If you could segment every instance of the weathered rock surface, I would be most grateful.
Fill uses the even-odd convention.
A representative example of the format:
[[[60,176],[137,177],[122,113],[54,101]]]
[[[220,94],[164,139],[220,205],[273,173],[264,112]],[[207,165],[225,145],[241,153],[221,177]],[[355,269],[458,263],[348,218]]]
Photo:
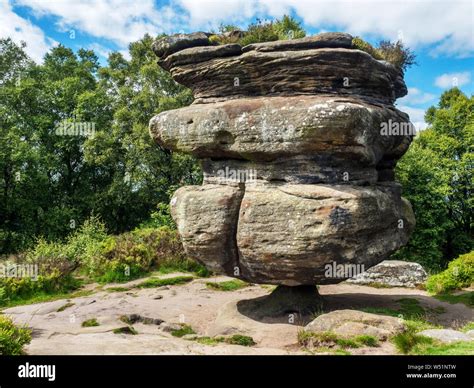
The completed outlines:
[[[420,264],[416,263],[396,260],[387,260],[382,262],[362,273],[352,278],[347,280],[350,283],[366,285],[375,283],[392,287],[415,287],[424,283],[427,277],[427,273]]]
[[[196,32],[189,34],[176,34],[168,36],[163,37],[155,41],[152,46],[153,50],[157,56],[163,59],[172,54],[182,50],[188,48],[199,46],[206,46],[211,45],[207,34],[203,32]]]
[[[473,341],[473,338],[465,333],[451,329],[428,329],[421,332],[417,334],[424,336],[429,337],[444,343],[462,342],[469,341]]]
[[[414,217],[409,202],[400,199],[397,187],[382,185],[376,187],[275,184],[252,183],[246,185],[244,193],[242,188],[228,185],[189,186],[178,190],[172,200],[172,212],[187,252],[214,270],[251,281],[288,285],[337,283],[348,277],[329,277],[326,272],[326,266],[334,262],[341,264],[347,263],[371,266],[406,243],[414,224]],[[403,219],[403,228],[398,227]]]
[[[383,260],[407,242],[415,222],[410,204],[401,197],[400,186],[394,183],[394,170],[397,160],[406,152],[412,139],[408,115],[392,106],[395,99],[407,94],[402,72],[387,62],[376,60],[369,54],[354,48],[350,34],[327,33],[301,39],[253,44],[242,48],[237,44],[213,46],[205,33],[171,37],[157,42],[153,45],[163,68],[169,70],[174,80],[192,89],[195,99],[191,106],[158,114],[150,121],[150,134],[162,147],[192,154],[201,161],[204,174],[204,186],[179,188],[171,202],[172,212],[187,253],[217,272],[255,282],[292,286],[337,283],[353,276],[351,271],[333,274],[327,268],[340,265],[365,270]]]
[[[254,96],[307,95],[324,93],[345,96],[357,95],[371,101],[392,104],[396,98],[406,95],[407,91],[398,70],[390,64],[376,60],[364,51],[340,48],[325,48],[291,51],[283,51],[263,52],[252,50],[236,56],[217,58],[179,66],[173,66],[173,55],[167,58],[171,74],[176,81],[192,89],[196,103],[207,103]],[[192,53],[200,51],[197,47]]]
[[[237,246],[235,240],[237,225],[238,214],[243,194],[243,190],[238,187],[229,185],[206,185],[202,186],[188,186],[177,189],[171,201],[171,209],[172,215],[176,222],[186,252],[192,257],[206,264],[209,269],[218,273],[233,273],[238,261]]]
[[[164,112],[154,117],[150,123],[150,131],[154,139],[164,147],[174,150],[190,153],[199,158],[230,158],[257,161],[269,161],[284,157],[303,155],[320,155],[319,165],[332,164],[333,158],[349,160],[362,166],[374,166],[386,155],[401,157],[408,147],[410,136],[405,135],[389,136],[381,133],[382,124],[390,121],[409,125],[408,116],[391,106],[372,105],[356,99],[330,96],[298,96],[296,97],[264,97],[221,102],[210,105],[194,105],[184,108]]]
[[[352,42],[353,38],[351,34],[336,32],[327,32],[298,39],[282,40],[250,44],[242,48],[242,52],[252,51],[252,50],[264,52],[277,51],[287,51],[307,49],[332,48],[344,48],[348,49],[353,48]]]
[[[361,335],[371,335],[381,340],[385,340],[392,336],[404,331],[405,327],[402,319],[394,317],[374,314],[350,309],[333,311],[329,313],[321,315],[304,327],[306,331],[317,333],[324,332],[332,332],[343,337],[351,338]]]

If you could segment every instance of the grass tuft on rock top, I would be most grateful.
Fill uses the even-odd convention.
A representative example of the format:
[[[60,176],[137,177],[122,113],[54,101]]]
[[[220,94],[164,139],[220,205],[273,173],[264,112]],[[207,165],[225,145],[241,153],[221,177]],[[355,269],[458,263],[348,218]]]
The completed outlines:
[[[415,55],[409,48],[404,47],[404,45],[400,40],[396,42],[384,41],[380,41],[376,47],[373,46],[359,37],[355,37],[352,41],[354,47],[369,54],[375,59],[387,61],[399,69],[404,72],[409,67],[416,64]]]
[[[215,290],[224,291],[233,291],[244,288],[249,286],[249,284],[239,279],[234,279],[232,280],[220,282],[206,282],[206,286],[211,289]]]
[[[13,355],[21,355],[25,354],[23,347],[28,344],[31,340],[31,330],[25,327],[16,326],[10,318],[4,315],[0,315],[0,356]]]

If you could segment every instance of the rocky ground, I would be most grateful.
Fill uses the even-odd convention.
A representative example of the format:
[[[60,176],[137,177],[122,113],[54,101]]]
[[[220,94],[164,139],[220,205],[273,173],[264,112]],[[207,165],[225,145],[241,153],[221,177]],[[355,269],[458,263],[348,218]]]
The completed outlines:
[[[298,345],[297,334],[313,317],[301,317],[293,314],[273,319],[256,319],[239,314],[235,308],[236,302],[263,296],[271,292],[271,286],[252,285],[233,291],[222,291],[211,288],[205,283],[232,280],[225,277],[214,277],[206,279],[198,278],[186,284],[151,288],[135,288],[143,279],[124,284],[107,286],[89,285],[92,293],[88,296],[10,308],[3,311],[14,319],[16,323],[29,325],[33,331],[33,339],[26,349],[29,354],[194,354],[306,354],[309,352]],[[470,321],[474,321],[474,311],[465,305],[443,302],[429,296],[423,290],[403,288],[379,288],[343,283],[336,285],[320,286],[319,291],[324,299],[324,312],[345,309],[388,308],[397,309],[401,298],[414,298],[428,313],[427,319],[446,328],[458,328]],[[195,335],[188,335],[183,338],[174,337],[170,332],[178,328],[180,323],[189,324],[200,337],[241,333],[252,337],[257,344],[251,347],[224,343],[208,343],[196,340]],[[349,350],[353,354],[396,354],[394,346],[388,341],[377,347],[362,347]],[[137,335],[114,333],[116,329],[129,326],[119,319],[125,315],[132,319]],[[100,325],[91,327],[82,327],[82,322],[95,318]],[[167,277],[175,277],[181,274],[171,274]]]

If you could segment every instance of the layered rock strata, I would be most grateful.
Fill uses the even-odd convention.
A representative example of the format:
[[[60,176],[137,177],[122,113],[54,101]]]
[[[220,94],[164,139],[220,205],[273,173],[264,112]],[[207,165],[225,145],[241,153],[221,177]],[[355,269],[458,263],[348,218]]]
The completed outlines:
[[[353,272],[343,276],[329,273],[334,264],[366,269],[378,263],[407,242],[414,225],[414,217],[410,204],[401,197],[400,187],[394,181],[393,169],[410,144],[412,136],[398,129],[410,127],[409,116],[393,107],[395,99],[407,94],[402,73],[389,63],[377,60],[352,46],[352,36],[340,33],[327,33],[301,39],[254,44],[242,47],[237,44],[213,46],[204,32],[163,38],[153,44],[159,63],[178,82],[192,89],[195,99],[191,106],[161,113],[150,120],[150,134],[163,147],[192,154],[201,161],[204,174],[204,185],[181,187],[171,199],[171,209],[187,253],[214,271],[258,283],[267,283],[291,286],[336,283],[353,276]]]

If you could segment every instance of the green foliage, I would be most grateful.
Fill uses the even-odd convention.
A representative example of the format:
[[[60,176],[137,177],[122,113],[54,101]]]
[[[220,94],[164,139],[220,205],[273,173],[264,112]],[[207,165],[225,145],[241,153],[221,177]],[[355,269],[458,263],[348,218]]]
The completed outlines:
[[[196,333],[191,326],[184,324],[182,324],[180,328],[176,330],[172,330],[171,333],[172,336],[181,338],[182,337],[189,334],[196,334]]]
[[[101,67],[95,54],[89,50],[78,50],[76,54],[70,49],[60,45],[50,50],[40,66],[29,60],[22,46],[17,45],[9,39],[0,39],[0,182],[3,192],[0,202],[0,254],[20,251],[35,244],[36,238],[43,237],[45,241],[60,241],[70,234],[72,225],[80,225],[93,214],[99,216],[111,233],[120,233],[132,229],[146,220],[157,204],[168,203],[171,193],[183,184],[196,184],[201,182],[201,172],[192,157],[166,151],[155,145],[148,132],[148,121],[155,113],[187,105],[193,101],[190,91],[175,83],[168,73],[159,68],[151,48],[152,38],[147,36],[129,46],[130,57],[128,61],[119,53],[111,53],[106,67]],[[93,136],[64,135],[56,132],[57,127],[64,120],[70,123],[76,122],[94,124],[95,132]]]
[[[403,185],[403,195],[411,202],[416,218],[416,227],[407,245],[395,254],[393,258],[418,262],[431,271],[436,272],[446,268],[449,261],[464,253],[472,251],[474,247],[473,229],[474,219],[474,196],[472,190],[474,159],[472,148],[474,141],[474,96],[468,97],[456,88],[443,92],[437,107],[431,107],[427,112],[425,118],[430,127],[417,135],[407,152],[399,162],[396,169],[397,180]]]
[[[408,332],[401,333],[393,337],[392,341],[399,352],[406,354],[410,353],[412,349],[416,346],[425,345],[429,345],[433,344],[433,340],[431,338],[423,336],[417,334],[412,331],[406,331]]]
[[[375,347],[379,346],[378,339],[369,335],[362,335],[349,338],[340,336],[333,332],[328,331],[326,332],[311,332],[303,330],[298,331],[298,341],[300,345],[309,348],[332,348],[336,346],[343,349],[350,348],[358,348],[364,346]]]
[[[122,327],[114,329],[113,332],[115,334],[125,334],[132,335],[136,335],[139,333],[131,326],[124,326],[126,327]]]
[[[471,292],[465,292],[457,294],[453,294],[445,293],[434,295],[435,298],[452,304],[461,303],[462,303],[469,307],[474,307],[474,291],[469,291]]]
[[[374,47],[370,44],[359,37],[355,37],[352,41],[354,47],[360,50],[368,53],[374,58],[378,60],[385,60],[404,72],[409,67],[416,64],[415,55],[410,49],[405,47],[401,41],[394,42],[386,41],[380,41],[377,47]]]
[[[21,355],[25,354],[23,350],[24,345],[28,344],[31,340],[31,332],[28,328],[24,327],[19,327],[15,326],[11,319],[3,315],[0,315],[0,355],[4,356],[7,355]]]
[[[471,286],[474,282],[474,251],[460,256],[456,259],[450,262],[447,269],[444,271],[429,277],[426,282],[426,289],[431,293],[437,294],[446,293],[450,291],[456,290]]]
[[[170,285],[176,285],[188,283],[194,279],[194,277],[190,276],[176,276],[178,277],[164,278],[152,278],[148,279],[141,283],[136,286],[138,288],[152,288]]]
[[[61,312],[66,310],[66,309],[75,305],[75,303],[69,302],[67,303],[56,310],[57,312]]]
[[[90,319],[86,320],[82,322],[81,326],[84,327],[93,327],[98,326],[100,325],[95,317]]]
[[[256,344],[252,337],[244,335],[239,334],[235,334],[225,339],[225,342],[229,344],[244,346],[248,346],[248,347],[256,345]]]
[[[104,240],[98,255],[94,259],[87,269],[88,273],[102,283],[128,281],[141,276],[153,268],[159,268],[160,265],[169,261],[174,262],[188,260],[185,256],[179,237],[176,231],[165,226],[158,229],[148,228],[136,230],[116,236],[111,236]]]
[[[300,23],[290,16],[284,15],[281,20],[277,19],[273,21],[270,21],[258,19],[249,25],[241,38],[237,39],[223,35],[213,35],[210,38],[211,42],[215,44],[221,44],[236,43],[244,46],[255,43],[303,38],[306,34]],[[237,26],[231,25],[221,25],[219,30],[221,34],[238,30]]]
[[[239,289],[244,288],[249,286],[249,284],[243,281],[238,279],[233,279],[235,280],[231,280],[222,282],[207,282],[206,285],[208,288],[221,291],[234,291]]]
[[[435,340],[431,343],[427,342],[421,343],[416,344],[411,350],[410,354],[419,355],[439,355],[443,356],[458,355],[474,355],[474,341],[468,342],[459,342],[448,344],[437,343]]]

